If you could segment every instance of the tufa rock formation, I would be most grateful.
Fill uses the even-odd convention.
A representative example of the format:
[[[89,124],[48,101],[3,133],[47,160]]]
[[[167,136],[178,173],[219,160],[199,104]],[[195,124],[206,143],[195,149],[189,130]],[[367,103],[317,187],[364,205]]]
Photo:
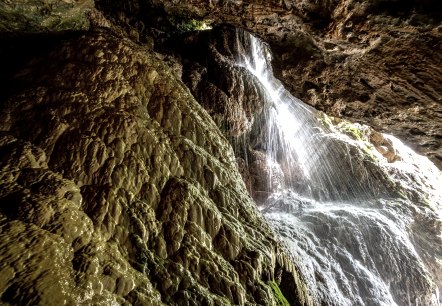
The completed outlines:
[[[293,285],[299,281],[295,270],[248,195],[237,169],[232,149],[212,120],[181,83],[151,50],[108,32],[98,32],[80,35],[55,44],[48,52],[26,64],[13,78],[17,90],[2,103],[0,228],[1,242],[1,302],[11,304],[117,304],[156,305],[247,304],[276,305],[275,295],[269,283],[280,273],[291,275]],[[309,302],[300,282],[298,287],[285,292],[301,304]]]

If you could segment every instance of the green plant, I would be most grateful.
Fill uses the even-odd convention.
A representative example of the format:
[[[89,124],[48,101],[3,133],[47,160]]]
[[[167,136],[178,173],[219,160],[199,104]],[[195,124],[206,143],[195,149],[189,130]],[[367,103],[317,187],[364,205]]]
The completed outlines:
[[[277,283],[273,281],[269,281],[268,284],[270,287],[272,291],[275,298],[276,302],[278,306],[290,306],[289,302],[287,300],[284,296],[279,287]]]
[[[351,123],[347,121],[341,121],[337,126],[338,130],[356,140],[362,141],[366,141],[366,138],[363,133],[361,126],[357,124]]]
[[[199,31],[211,29],[210,25],[205,22],[207,21],[201,20],[191,19],[175,17],[169,17],[169,21],[174,28],[175,28],[178,33],[182,33],[194,31]]]

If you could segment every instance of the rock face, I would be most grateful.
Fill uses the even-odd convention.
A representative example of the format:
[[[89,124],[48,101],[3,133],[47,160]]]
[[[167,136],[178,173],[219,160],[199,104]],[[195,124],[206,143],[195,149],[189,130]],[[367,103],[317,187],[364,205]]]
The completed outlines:
[[[272,170],[268,167],[265,154],[259,150],[265,145],[264,128],[266,112],[270,106],[270,101],[262,87],[260,81],[243,66],[239,65],[240,51],[247,52],[239,40],[239,32],[234,27],[222,26],[210,31],[206,31],[184,35],[179,39],[172,39],[167,45],[167,51],[175,50],[172,56],[178,60],[182,66],[181,77],[197,100],[208,112],[220,128],[228,137],[233,146],[241,174],[249,192],[256,201],[265,198],[269,192],[269,182],[268,178]]]
[[[440,168],[442,167],[442,124],[442,95],[440,61],[441,19],[417,13],[403,13],[398,16],[392,15],[388,10],[380,14],[375,14],[377,8],[365,3],[350,5],[351,3],[337,7],[332,14],[333,20],[323,32],[315,37],[314,54],[302,46],[294,50],[282,45],[275,48],[281,51],[276,53],[275,64],[279,69],[279,76],[293,93],[308,103],[334,116],[341,117],[371,125],[378,130],[390,133],[400,138],[415,150],[426,155]]]
[[[204,107],[215,120],[220,128],[229,136],[237,137],[249,133],[255,120],[262,112],[265,101],[264,94],[260,88],[261,84],[254,76],[249,74],[245,67],[240,67],[236,61],[238,56],[238,45],[235,29],[231,27],[221,27],[208,31],[204,31],[189,35],[179,39],[172,40],[169,50],[179,50],[175,55],[182,60],[182,79],[200,104]]]
[[[248,304],[275,305],[277,298],[269,282],[281,273],[291,275],[291,282],[300,286],[283,292],[293,303],[308,304],[308,299],[293,267],[269,229],[260,217],[241,180],[231,147],[209,116],[193,98],[190,93],[152,51],[111,33],[98,31],[69,38],[54,45],[48,52],[26,64],[13,78],[15,86],[1,108],[0,251],[0,286],[1,302],[9,304],[120,304],[155,305]]]
[[[244,28],[259,35],[270,44],[273,50],[275,71],[278,77],[295,96],[329,114],[368,124],[379,130],[393,134],[403,140],[414,149],[430,158],[438,167],[442,168],[441,125],[441,101],[442,95],[440,63],[441,18],[440,1],[358,1],[354,0],[318,1],[213,1],[208,4],[204,1],[193,1],[189,3],[178,3],[167,1],[151,1],[152,7],[161,9],[169,14],[176,14],[190,18],[199,18],[218,23],[227,23]]]
[[[3,1],[0,4],[0,16],[3,18],[0,22],[0,32],[19,32],[34,33],[70,30],[77,30],[86,29],[90,26],[89,17],[94,11],[94,0],[67,0],[63,1],[51,0],[47,1],[41,0],[20,0],[18,1]]]
[[[376,166],[372,166],[366,152],[345,141],[335,133],[336,129],[328,117],[307,106],[303,106],[293,97],[271,76],[272,70],[265,61],[271,57],[267,45],[260,42],[244,31],[231,27],[221,26],[210,31],[187,34],[181,39],[174,38],[168,46],[168,50],[178,50],[174,56],[182,63],[181,75],[184,81],[198,101],[204,106],[215,120],[219,117],[218,127],[227,134],[234,148],[240,170],[249,192],[258,203],[263,203],[269,195],[289,186],[302,195],[326,201],[358,198],[362,196],[373,197],[373,190],[368,190],[369,182],[375,182],[380,195],[393,192],[385,186],[388,180]],[[394,161],[394,153],[379,132],[373,138],[379,148],[391,155],[390,160]],[[342,157],[350,154],[353,157],[349,161]],[[258,69],[265,71],[266,75],[262,75]],[[357,176],[358,183],[354,183]]]

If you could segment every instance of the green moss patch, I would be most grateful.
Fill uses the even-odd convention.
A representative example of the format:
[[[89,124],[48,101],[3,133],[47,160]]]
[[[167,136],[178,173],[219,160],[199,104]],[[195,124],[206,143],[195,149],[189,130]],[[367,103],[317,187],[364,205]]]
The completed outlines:
[[[182,18],[174,16],[170,16],[169,15],[168,20],[173,27],[175,28],[178,33],[182,33],[196,31],[201,31],[211,29],[210,25],[204,21],[202,20],[190,19],[186,18]]]
[[[272,290],[274,296],[276,301],[276,305],[281,306],[290,306],[289,302],[287,300],[284,296],[279,287],[277,283],[273,281],[269,281],[268,284]]]

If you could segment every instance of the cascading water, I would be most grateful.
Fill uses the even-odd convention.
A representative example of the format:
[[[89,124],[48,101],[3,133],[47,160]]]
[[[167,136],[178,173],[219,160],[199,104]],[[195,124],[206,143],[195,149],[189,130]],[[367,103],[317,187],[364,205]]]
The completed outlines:
[[[417,155],[392,136],[376,133],[367,127],[346,123],[332,124],[328,118],[292,96],[273,76],[270,64],[270,54],[265,44],[246,32],[237,30],[238,65],[244,67],[260,81],[269,106],[259,128],[265,139],[261,147],[266,156],[269,168],[279,169],[281,173],[277,187],[262,206],[262,211],[272,226],[280,235],[294,257],[315,302],[320,305],[442,305],[438,289],[442,284],[442,195],[439,190],[442,186],[441,172],[425,158]],[[382,140],[377,151],[373,143],[376,137]]]
[[[282,183],[285,187],[293,189],[306,196],[322,201],[370,198],[383,192],[383,188],[369,186],[383,174],[375,171],[369,167],[362,167],[350,158],[342,158],[351,154],[349,143],[341,140],[342,135],[334,133],[331,127],[325,123],[329,119],[290,94],[272,74],[270,63],[270,54],[264,44],[248,34],[241,32],[238,36],[238,46],[241,51],[238,61],[239,65],[245,66],[261,83],[271,106],[266,112],[266,128],[267,141],[265,145],[269,163],[277,163],[281,166],[285,179]],[[298,165],[297,170],[292,165]],[[359,177],[355,182],[354,177]]]

